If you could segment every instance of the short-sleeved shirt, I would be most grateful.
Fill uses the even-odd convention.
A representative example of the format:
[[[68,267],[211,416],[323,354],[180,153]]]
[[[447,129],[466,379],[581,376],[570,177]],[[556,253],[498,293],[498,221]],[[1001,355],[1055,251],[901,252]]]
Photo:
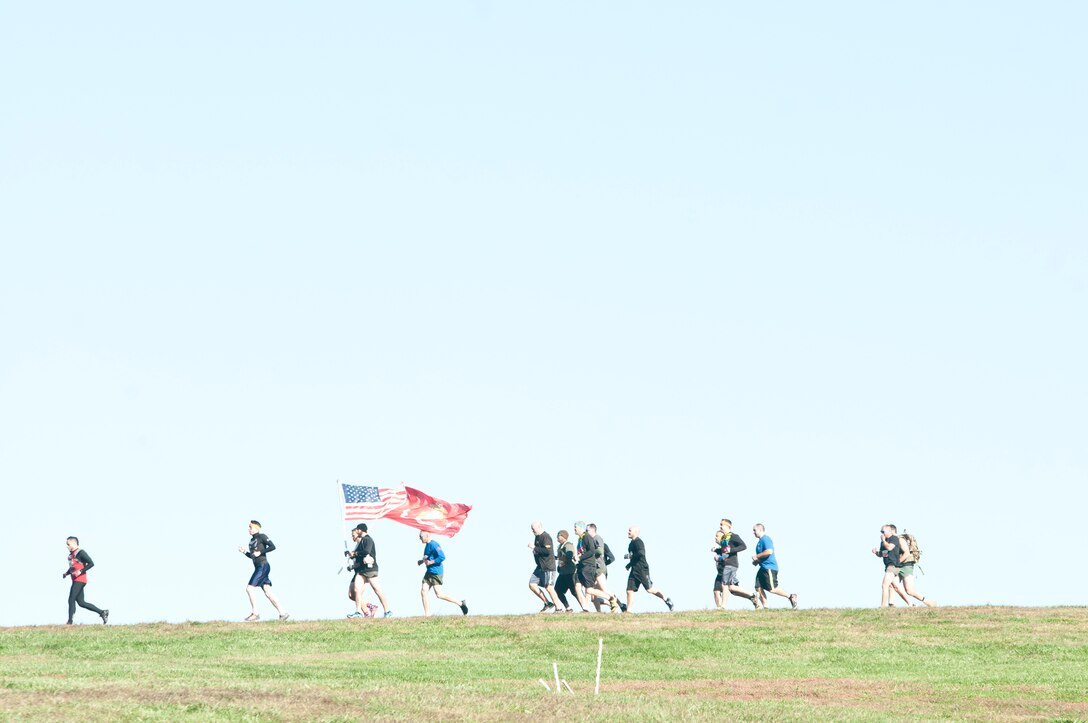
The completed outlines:
[[[886,538],[886,542],[892,544],[893,546],[891,550],[887,550],[887,554],[884,556],[886,565],[898,567],[900,566],[901,549],[898,536],[894,535]]]
[[[773,542],[769,535],[764,534],[757,542],[755,549],[757,555],[767,550],[773,550],[769,556],[760,559],[759,566],[762,569],[778,571],[779,568],[774,550]]]
[[[359,572],[366,573],[378,573],[378,566],[376,560],[376,547],[372,539],[369,535],[365,535],[356,546],[354,563],[354,569]],[[369,564],[364,562],[364,558],[369,556],[373,559],[373,563]]]
[[[440,545],[433,539],[425,545],[424,552],[424,557],[428,560],[438,560],[437,564],[427,566],[427,572],[434,575],[441,576],[444,572],[443,564],[445,557]]]
[[[629,543],[628,550],[630,557],[630,570],[632,575],[641,575],[648,578],[649,572],[649,568],[645,550],[645,545],[641,538],[635,538]]]
[[[536,567],[544,571],[556,571],[556,561],[552,538],[548,532],[544,531],[540,534],[535,536],[533,552]]]

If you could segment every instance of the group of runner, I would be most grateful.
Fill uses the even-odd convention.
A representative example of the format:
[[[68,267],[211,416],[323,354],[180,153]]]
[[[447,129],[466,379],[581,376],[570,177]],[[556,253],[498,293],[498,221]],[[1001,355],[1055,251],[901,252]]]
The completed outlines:
[[[674,601],[652,583],[645,543],[636,524],[628,528],[626,601],[621,601],[608,587],[608,567],[616,559],[594,523],[575,522],[573,539],[566,529],[558,531],[555,541],[538,520],[531,523],[534,568],[529,580],[529,590],[543,605],[541,612],[574,612],[569,593],[583,613],[593,609],[602,613],[606,604],[610,612],[631,612],[637,592],[641,589],[663,601],[668,610],[674,610]],[[798,596],[779,587],[779,569],[773,542],[761,522],[751,528],[757,541],[750,563],[757,568],[752,592],[742,586],[739,575],[739,554],[749,549],[728,518],[721,519],[711,551],[716,571],[713,587],[715,607],[723,610],[727,594],[748,600],[756,610],[768,607],[768,593],[786,598],[793,609],[798,607]],[[383,618],[393,614],[379,581],[376,546],[363,522],[350,531],[355,548],[344,552],[353,575],[347,591],[356,608],[348,618],[376,618],[378,606],[365,600],[368,585],[380,602]],[[882,525],[880,545],[871,549],[884,565],[881,607],[892,606],[891,593],[896,592],[909,607],[911,597],[932,608],[936,603],[917,592],[913,572],[917,554],[901,540],[894,525]],[[257,608],[258,592],[262,592],[275,609],[280,621],[290,617],[272,591],[268,554],[277,548],[254,519],[248,523],[250,541],[237,549],[252,561],[254,569],[245,588],[252,612],[243,620],[250,623],[260,620]],[[426,531],[418,533],[424,551],[417,564],[425,568],[421,586],[421,599],[425,617],[431,615],[429,595],[457,606],[464,616],[468,614],[467,600],[446,593],[443,584],[445,554],[438,542]],[[90,611],[107,623],[110,612],[85,601],[86,574],[95,564],[74,535],[66,538],[69,566],[62,576],[71,578],[67,624],[72,624],[77,605]]]
[[[674,607],[672,600],[652,584],[645,548],[638,525],[628,528],[628,550],[624,558],[628,561],[625,568],[629,571],[625,603],[609,590],[607,582],[608,573],[607,568],[615,559],[594,523],[574,522],[575,540],[571,540],[567,530],[560,530],[556,537],[557,546],[538,520],[530,525],[535,540],[527,546],[532,549],[535,566],[529,580],[529,590],[544,604],[540,612],[575,612],[566,593],[572,593],[583,613],[591,606],[600,613],[606,603],[611,612],[627,612],[633,607],[635,594],[640,588],[661,599],[671,612]]]

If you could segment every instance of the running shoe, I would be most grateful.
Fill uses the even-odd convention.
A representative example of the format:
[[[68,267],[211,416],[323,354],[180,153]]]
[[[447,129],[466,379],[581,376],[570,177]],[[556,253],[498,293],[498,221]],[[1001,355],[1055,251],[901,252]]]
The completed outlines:
[[[103,624],[107,624],[110,612],[108,609],[104,609],[101,614],[101,616]]]
[[[549,607],[549,605],[545,604],[539,612],[542,613],[544,613],[548,611]]]
[[[346,616],[347,618],[352,619],[362,618],[364,617],[363,613],[359,611],[356,611]]]
[[[278,619],[281,621],[285,621],[289,618],[289,614],[288,613],[284,613],[284,614],[279,615]]]
[[[922,602],[923,602],[925,606],[930,607],[936,607],[937,603],[928,598],[923,598]]]
[[[388,618],[393,616],[393,612],[391,611],[386,611],[383,616],[383,618]]]
[[[788,599],[793,609],[798,609],[798,598],[797,594],[791,594]]]
[[[468,610],[467,601],[463,599],[460,605],[460,608],[463,614],[464,615],[468,616]]]
[[[674,610],[674,605],[670,598],[666,598],[665,603],[667,606],[670,612]]]
[[[252,613],[243,620],[246,622],[252,622],[259,621],[260,617],[256,613]]]
[[[627,606],[624,602],[619,602],[619,605],[621,612],[626,613],[627,611]]]
[[[614,596],[608,600],[611,612],[615,612],[619,607],[617,598],[616,600],[615,596]]]
[[[755,610],[759,610],[763,608],[761,601],[758,595],[753,594],[751,601],[753,605]]]

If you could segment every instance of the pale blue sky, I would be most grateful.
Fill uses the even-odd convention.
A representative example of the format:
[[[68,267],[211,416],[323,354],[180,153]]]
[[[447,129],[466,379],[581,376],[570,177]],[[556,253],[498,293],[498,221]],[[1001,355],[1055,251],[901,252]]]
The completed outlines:
[[[448,589],[482,613],[533,612],[529,522],[539,517],[551,532],[586,518],[619,550],[629,523],[641,524],[655,581],[685,609],[711,605],[709,542],[720,516],[732,517],[747,540],[753,522],[764,521],[780,555],[783,582],[807,606],[875,606],[881,570],[868,551],[885,521],[918,533],[927,553],[920,588],[945,604],[1085,604],[1088,585],[1075,569],[1088,473],[1088,344],[1083,326],[1088,302],[1088,90],[1084,3],[832,4],[472,3],[224,3],[0,6],[0,474],[7,520],[0,527],[1,625],[64,622],[64,536],[77,533],[98,564],[87,594],[119,623],[242,618],[249,564],[236,550],[254,516],[281,548],[272,555],[274,587],[296,618],[331,618],[347,614],[334,481],[408,485],[475,507],[462,534],[446,544]],[[397,615],[419,614],[416,532],[382,521],[373,526],[385,586]]]

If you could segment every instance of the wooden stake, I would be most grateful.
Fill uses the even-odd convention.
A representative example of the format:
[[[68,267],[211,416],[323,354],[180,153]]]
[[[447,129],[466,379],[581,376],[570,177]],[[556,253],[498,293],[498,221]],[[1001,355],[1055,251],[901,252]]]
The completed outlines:
[[[599,639],[598,659],[597,660],[596,676],[595,695],[599,695],[600,687],[600,675],[602,658],[603,648],[603,639]]]

